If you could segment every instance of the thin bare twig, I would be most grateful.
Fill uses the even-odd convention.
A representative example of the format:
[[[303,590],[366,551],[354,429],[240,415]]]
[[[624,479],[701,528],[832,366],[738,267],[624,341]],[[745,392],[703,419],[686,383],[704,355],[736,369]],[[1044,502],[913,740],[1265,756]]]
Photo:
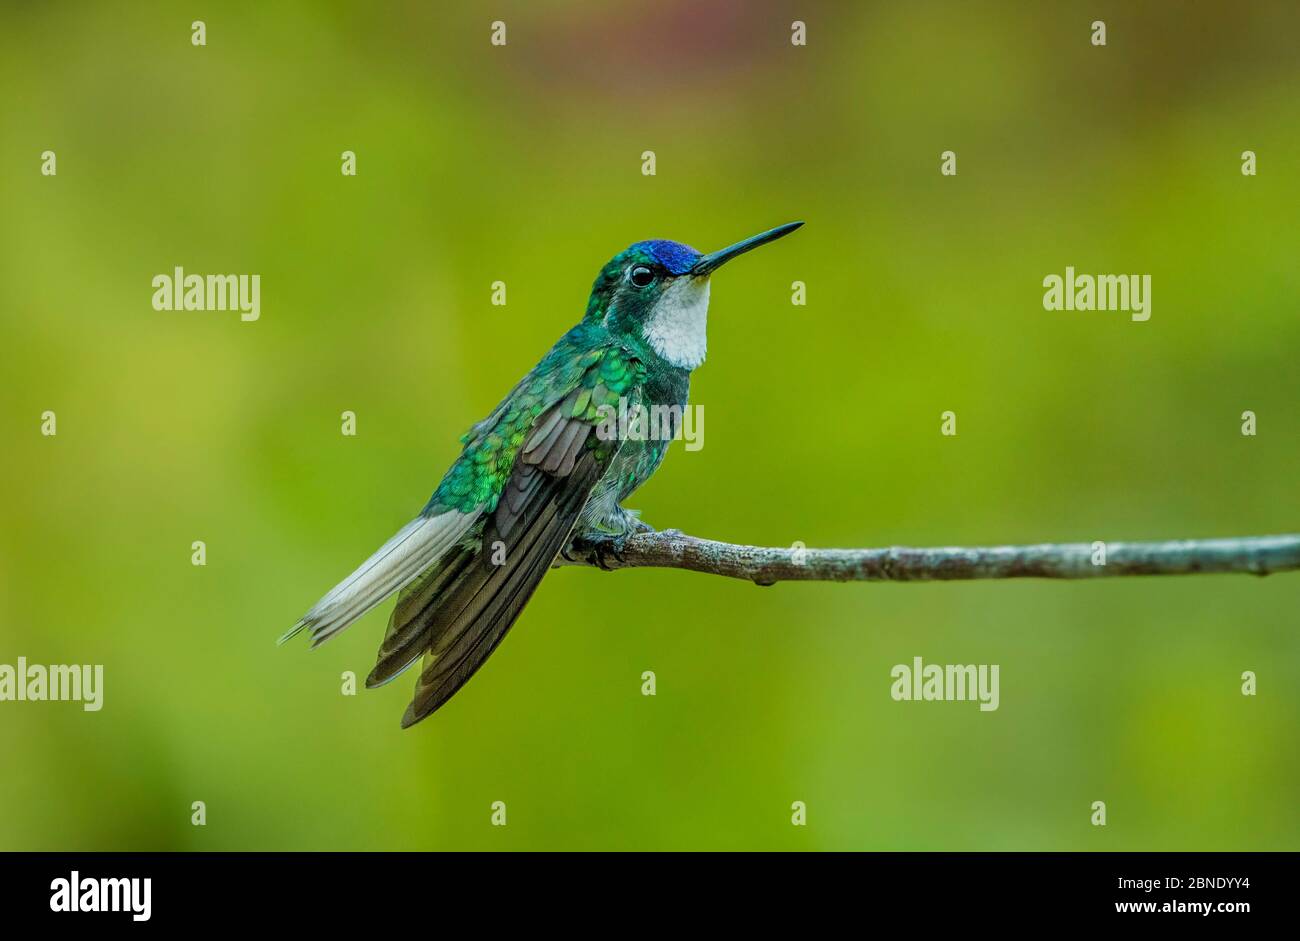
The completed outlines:
[[[568,556],[556,560],[561,565],[597,565],[609,569],[640,567],[674,568],[747,580],[765,586],[780,581],[921,581],[991,579],[1030,577],[1072,579],[1121,576],[1238,573],[1261,575],[1300,569],[1300,534],[1176,541],[1084,543],[983,547],[836,549],[775,548],[731,544],[690,536],[674,530],[633,535],[614,553],[614,543],[576,541]]]

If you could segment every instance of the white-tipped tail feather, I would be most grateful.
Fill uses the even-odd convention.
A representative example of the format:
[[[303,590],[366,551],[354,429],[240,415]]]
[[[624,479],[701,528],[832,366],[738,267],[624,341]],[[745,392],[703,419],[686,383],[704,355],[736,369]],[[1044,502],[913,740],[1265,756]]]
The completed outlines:
[[[283,643],[306,627],[314,648],[338,633],[413,580],[459,541],[479,517],[480,511],[466,514],[455,511],[447,511],[434,516],[420,516],[408,523],[350,575],[316,603],[277,643]]]

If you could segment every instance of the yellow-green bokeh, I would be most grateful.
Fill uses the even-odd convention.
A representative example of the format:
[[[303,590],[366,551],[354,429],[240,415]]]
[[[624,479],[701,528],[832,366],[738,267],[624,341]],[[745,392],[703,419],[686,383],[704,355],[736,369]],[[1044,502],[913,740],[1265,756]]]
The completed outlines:
[[[431,721],[399,732],[410,681],[345,698],[339,674],[369,670],[388,607],[315,653],[271,641],[420,507],[455,454],[456,441],[579,315],[597,267],[632,240],[665,236],[710,249],[796,217],[804,230],[727,268],[714,279],[709,358],[692,389],[706,416],[704,449],[673,448],[660,474],[632,501],[652,523],[734,541],[781,545],[969,544],[1239,535],[1297,530],[1300,324],[1296,208],[1300,203],[1300,10],[1290,3],[527,3],[472,4],[6,4],[0,22],[0,482],[0,661],[104,663],[105,707],[0,702],[0,849],[768,848],[819,849],[1294,849],[1300,842],[1300,576],[919,585],[748,584],[672,571],[553,572],[489,665]],[[918,655],[932,662],[1001,664],[1001,709],[891,701],[889,667]],[[1153,276],[1152,319],[1043,310],[1041,280],[1065,269]],[[260,273],[262,317],[153,311],[151,277],[179,265],[194,273]],[[491,19],[508,22],[508,46],[488,44]],[[1109,826],[1089,826],[1091,801],[1107,801]],[[939,436],[942,411],[958,413],[958,437]],[[190,21],[206,19],[207,47],[190,45]],[[508,803],[509,826],[488,825],[494,800]],[[1108,22],[1107,47],[1089,44],[1092,20]],[[808,803],[808,827],[789,825],[793,800]],[[808,46],[788,42],[793,19],[808,22]],[[1243,670],[1259,674],[1259,696],[1239,694]],[[58,437],[39,435],[44,410],[58,413]],[[790,305],[791,281],[807,282],[808,306]],[[942,151],[958,153],[958,176],[939,174]],[[658,696],[640,696],[642,671],[657,672]],[[339,434],[342,411],[357,412],[358,436]],[[357,152],[358,176],[340,174],[341,151]],[[57,152],[57,177],[39,174],[42,151]],[[1242,151],[1258,153],[1258,176],[1240,174]],[[1244,410],[1258,414],[1258,436],[1238,433]],[[508,283],[507,307],[488,303],[496,279]],[[194,800],[207,802],[208,826],[190,826]],[[190,565],[192,541],[207,542],[208,565]],[[656,151],[657,176],[641,175],[642,151]]]

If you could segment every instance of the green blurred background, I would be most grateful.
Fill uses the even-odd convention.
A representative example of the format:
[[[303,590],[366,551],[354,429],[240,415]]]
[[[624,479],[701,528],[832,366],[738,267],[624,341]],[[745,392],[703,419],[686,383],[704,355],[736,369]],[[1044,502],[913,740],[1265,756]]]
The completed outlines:
[[[672,453],[633,503],[652,523],[737,542],[842,546],[1229,536],[1296,531],[1300,388],[1296,205],[1300,204],[1300,10],[1292,3],[543,3],[471,4],[6,4],[0,24],[0,435],[0,662],[104,663],[105,707],[0,702],[0,849],[788,848],[793,849],[1294,849],[1300,846],[1300,576],[884,585],[787,584],[768,589],[676,571],[555,571],[486,668],[432,720],[399,732],[412,678],[344,698],[340,673],[369,671],[390,604],[315,653],[273,639],[422,506],[456,451],[456,441],[579,316],[598,266],[632,240],[667,236],[709,250],[795,217],[808,226],[714,278],[709,359],[692,388],[706,415],[704,450]],[[1001,708],[891,701],[889,668],[919,655],[931,662],[1001,664]],[[1069,265],[1083,272],[1152,274],[1153,317],[1043,311],[1041,279]],[[263,314],[154,312],[150,279],[179,265],[191,272],[261,274]],[[1107,801],[1109,826],[1089,825],[1091,801]],[[958,437],[939,436],[940,413],[958,413]],[[508,46],[489,45],[491,20],[508,23]],[[1240,695],[1241,671],[1258,672],[1259,696]],[[1107,21],[1108,46],[1089,44],[1092,20]],[[58,413],[58,437],[38,434],[44,410]],[[808,22],[808,46],[790,45],[793,19]],[[190,21],[203,17],[208,46],[190,45]],[[1244,409],[1258,413],[1258,437],[1239,434]],[[490,283],[507,282],[508,306],[490,306]],[[357,412],[358,436],[340,435],[341,411]],[[657,672],[658,696],[640,695],[642,670]],[[340,175],[341,151],[356,151],[358,176]],[[790,826],[793,800],[807,802],[808,826]],[[508,827],[489,826],[495,800],[508,804]],[[807,282],[808,306],[790,305],[793,280]],[[192,541],[207,542],[207,567],[190,565]],[[57,152],[58,176],[39,175],[45,149]],[[938,172],[946,149],[959,155],[955,179]],[[1240,174],[1245,149],[1258,153],[1258,177]],[[657,152],[657,176],[641,175],[641,151]],[[190,825],[194,800],[207,802],[207,826]]]

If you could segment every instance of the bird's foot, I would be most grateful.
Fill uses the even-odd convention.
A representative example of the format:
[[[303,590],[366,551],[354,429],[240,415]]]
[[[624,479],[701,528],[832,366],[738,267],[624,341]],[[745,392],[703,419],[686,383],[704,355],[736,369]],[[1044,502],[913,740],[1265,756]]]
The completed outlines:
[[[631,533],[615,535],[598,532],[590,532],[573,536],[561,555],[569,562],[581,562],[598,567],[605,571],[613,571],[617,566],[611,562],[624,563],[623,552]]]
[[[625,563],[623,553],[630,538],[636,535],[655,532],[654,528],[640,518],[639,511],[626,510],[620,507],[615,515],[604,525],[573,536],[561,554],[568,562],[582,561],[610,572],[616,567],[612,562]]]

